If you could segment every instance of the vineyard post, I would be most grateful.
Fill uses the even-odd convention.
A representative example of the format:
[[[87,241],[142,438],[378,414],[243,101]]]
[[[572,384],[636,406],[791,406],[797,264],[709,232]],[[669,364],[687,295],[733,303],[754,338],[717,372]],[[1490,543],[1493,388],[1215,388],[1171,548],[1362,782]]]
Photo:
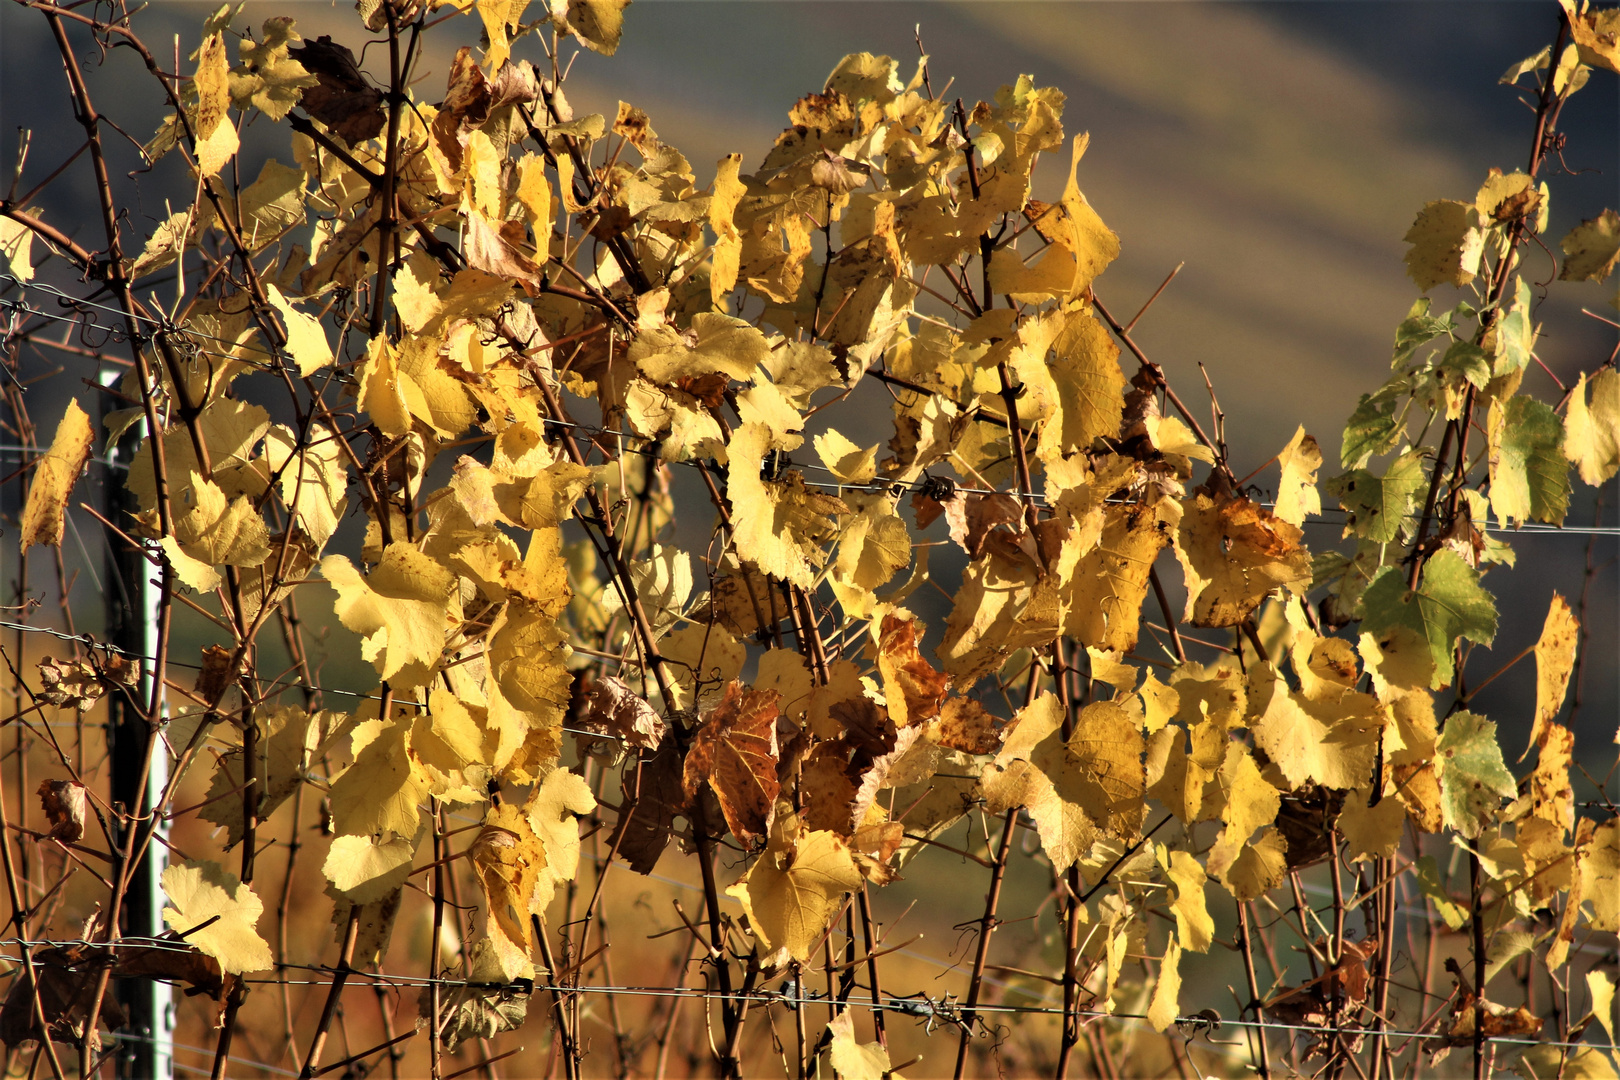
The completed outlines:
[[[107,587],[103,590],[108,644],[142,667],[138,701],[151,700],[149,659],[156,649],[155,597],[151,567],[142,553],[110,530],[105,530]],[[111,792],[113,804],[124,808],[126,828],[138,827],[132,817],[143,806],[157,807],[170,778],[166,753],[154,754],[144,793],[140,764],[151,731],[144,712],[128,694],[115,693],[108,696],[108,749],[111,762]],[[120,1080],[167,1080],[173,1073],[174,1004],[172,987],[166,981],[152,980],[120,980],[115,986],[136,1034],[121,1047],[116,1060]],[[156,938],[164,932],[162,916],[163,898],[157,859],[170,830],[166,819],[158,814],[152,825],[152,837],[159,845],[146,845],[130,875],[124,933],[131,937]],[[144,422],[137,422],[123,440],[108,448],[103,476],[104,512],[108,521],[122,521],[139,509],[126,486],[116,479],[129,468],[144,433]],[[102,377],[103,385],[115,385],[122,372],[118,369]]]

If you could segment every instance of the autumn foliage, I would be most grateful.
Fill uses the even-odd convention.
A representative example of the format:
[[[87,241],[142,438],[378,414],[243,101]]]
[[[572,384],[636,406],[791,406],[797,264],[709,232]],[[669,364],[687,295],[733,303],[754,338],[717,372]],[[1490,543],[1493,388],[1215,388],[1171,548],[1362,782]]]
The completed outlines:
[[[172,104],[144,159],[183,158],[190,193],[146,236],[106,205],[92,246],[13,197],[0,204],[5,295],[26,301],[47,275],[114,306],[127,343],[100,422],[71,402],[27,476],[21,548],[60,546],[86,461],[125,440],[132,508],[104,530],[141,551],[158,586],[156,655],[131,657],[76,634],[8,662],[19,679],[16,725],[130,701],[172,779],[139,807],[109,805],[83,751],[51,742],[40,799],[4,842],[38,846],[35,874],[90,863],[104,886],[40,923],[6,856],[17,937],[46,940],[18,963],[0,1021],[16,1075],[100,1071],[120,980],[162,978],[184,987],[182,1034],[228,1069],[349,1067],[354,1075],[608,1075],[1081,1075],[1438,1075],[1451,1068],[1610,1079],[1620,865],[1611,785],[1577,803],[1575,736],[1560,723],[1582,628],[1562,596],[1546,609],[1530,746],[1502,746],[1485,687],[1511,658],[1489,653],[1501,618],[1488,583],[1512,568],[1511,528],[1564,521],[1578,493],[1620,472],[1620,372],[1600,355],[1564,394],[1537,397],[1538,285],[1519,266],[1531,244],[1560,248],[1563,280],[1612,280],[1620,239],[1615,211],[1544,238],[1553,187],[1538,172],[1567,98],[1620,69],[1617,12],[1547,6],[1556,41],[1503,77],[1535,112],[1531,166],[1421,207],[1405,240],[1418,299],[1396,329],[1389,379],[1353,403],[1340,440],[1298,432],[1269,463],[1230,461],[1222,431],[1106,305],[1105,273],[1122,243],[1081,192],[1088,137],[1065,128],[1065,94],[1022,77],[974,105],[938,93],[927,65],[855,52],[791,109],[776,143],[694,166],[629,102],[611,116],[574,112],[562,76],[573,48],[616,51],[626,0],[360,0],[351,40],[304,39],[290,16],[250,27],[221,7],[177,74],[145,46],[138,13],[19,0],[54,28],[71,71],[76,35],[136,51]],[[180,819],[161,879],[167,936],[129,940],[120,885],[169,813]],[[925,883],[928,927],[958,925],[957,969],[944,978],[910,961],[903,882]],[[329,693],[309,658],[323,610],[372,668],[361,694]],[[238,158],[245,123],[284,129],[284,150],[249,178]],[[1056,202],[1031,196],[1041,155],[1067,163]],[[324,932],[270,935],[275,895]],[[427,41],[467,36],[446,70],[421,78]],[[1304,544],[1325,503],[1342,508],[1342,543]],[[25,319],[6,338],[14,368],[33,332]],[[89,119],[87,160],[100,164],[107,131]],[[80,116],[96,116],[81,76],[70,82]],[[880,399],[893,429],[866,430]]]

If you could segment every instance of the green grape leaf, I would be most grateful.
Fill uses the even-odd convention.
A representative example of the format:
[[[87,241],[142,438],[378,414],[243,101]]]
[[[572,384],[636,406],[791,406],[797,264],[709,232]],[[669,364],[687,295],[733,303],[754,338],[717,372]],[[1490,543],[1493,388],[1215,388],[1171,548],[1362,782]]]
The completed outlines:
[[[1489,646],[1497,630],[1497,616],[1492,596],[1479,585],[1479,573],[1453,551],[1441,550],[1427,562],[1417,591],[1408,590],[1397,567],[1382,567],[1362,596],[1365,612],[1362,631],[1372,635],[1387,653],[1410,643],[1427,647],[1433,666],[1431,689],[1438,689],[1451,683],[1454,673],[1452,653],[1459,637]]]
[[[1530,520],[1561,524],[1567,510],[1571,490],[1563,447],[1565,439],[1564,424],[1551,407],[1532,398],[1517,396],[1505,402],[1493,402],[1489,412],[1488,429],[1491,502],[1500,525],[1506,526],[1510,519],[1518,523]]]
[[[1402,427],[1395,415],[1396,403],[1393,399],[1379,400],[1373,395],[1362,395],[1357,407],[1348,420],[1342,436],[1341,464],[1347,468],[1361,468],[1372,455],[1388,452],[1400,441]]]
[[[1422,296],[1414,303],[1407,316],[1397,328],[1391,367],[1396,369],[1415,352],[1417,348],[1435,338],[1449,334],[1453,328],[1453,314],[1448,312],[1436,317],[1429,314],[1431,299]]]
[[[1516,793],[1516,782],[1511,772],[1506,768],[1496,736],[1496,724],[1470,712],[1459,712],[1450,717],[1436,745],[1436,761],[1441,787],[1441,805],[1445,823],[1468,838],[1478,837],[1492,818],[1502,798],[1512,798]]]
[[[1483,388],[1493,376],[1489,353],[1467,341],[1457,341],[1449,347],[1437,366],[1437,370],[1443,374],[1460,378],[1477,388]]]
[[[1402,522],[1411,511],[1414,498],[1425,482],[1422,451],[1414,450],[1394,460],[1382,478],[1360,467],[1326,482],[1325,489],[1338,499],[1348,515],[1344,534],[1383,543],[1394,541],[1399,534]]]
[[[1498,324],[1495,331],[1496,352],[1494,374],[1499,377],[1525,368],[1529,361],[1535,344],[1536,334],[1531,316],[1532,296],[1529,284],[1520,278],[1516,280],[1514,303]]]

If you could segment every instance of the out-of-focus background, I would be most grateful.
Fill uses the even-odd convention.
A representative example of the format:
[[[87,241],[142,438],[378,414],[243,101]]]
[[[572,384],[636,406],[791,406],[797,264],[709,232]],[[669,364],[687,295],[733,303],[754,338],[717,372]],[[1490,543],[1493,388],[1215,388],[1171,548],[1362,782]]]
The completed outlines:
[[[1402,236],[1426,200],[1471,199],[1490,167],[1523,168],[1530,149],[1532,114],[1497,77],[1553,38],[1558,7],[1547,2],[1029,3],[709,2],[637,0],[616,57],[579,54],[566,87],[576,111],[612,114],[620,98],[648,111],[661,138],[683,150],[705,184],[722,154],[741,152],[745,174],[761,162],[797,97],[818,89],[842,54],[863,50],[895,56],[908,75],[923,45],[935,87],[972,104],[1024,73],[1068,93],[1065,128],[1092,134],[1079,182],[1124,249],[1096,286],[1114,313],[1129,318],[1179,263],[1186,264],[1134,333],[1191,405],[1205,406],[1201,363],[1219,396],[1239,476],[1270,459],[1302,423],[1324,446],[1324,478],[1336,472],[1340,430],[1358,395],[1383,381],[1395,327],[1419,293],[1404,273]],[[1513,538],[1520,569],[1486,577],[1502,610],[1502,630],[1481,675],[1536,640],[1552,589],[1583,603],[1590,636],[1576,724],[1578,756],[1596,776],[1611,766],[1620,701],[1617,500],[1612,482],[1600,512],[1589,488],[1578,487],[1566,532],[1527,531]],[[39,15],[0,0],[0,183],[9,183],[20,128],[31,128],[30,177],[66,158],[80,143],[55,48]],[[1553,185],[1549,246],[1578,222],[1620,202],[1620,86],[1600,72],[1563,112],[1567,146],[1542,175]],[[1604,362],[1616,345],[1616,327],[1581,311],[1619,320],[1609,286],[1557,284],[1536,314],[1546,327],[1538,352],[1559,380]],[[162,97],[133,54],[114,48],[106,60],[81,41],[94,97],[135,143],[149,139],[162,113]],[[136,229],[148,229],[191,198],[175,155],[143,175],[131,141],[115,139],[118,202]],[[326,33],[360,51],[366,33],[347,0],[253,0],[242,21],[290,13],[307,39]],[[100,245],[93,190],[81,161],[38,200],[48,217],[94,249]],[[160,0],[140,17],[166,64],[192,51],[211,3]],[[1511,754],[1524,745],[1534,700],[1534,668],[1526,662],[1498,682],[1483,710],[1500,723]],[[420,97],[439,100],[455,44],[476,44],[477,19],[461,19],[441,33],[421,70]],[[368,691],[374,675],[339,629],[324,645],[323,682]],[[936,878],[921,876],[885,895],[922,900],[929,938],[912,951],[939,959],[952,951],[952,931],[929,924],[926,909],[941,899]],[[269,155],[287,161],[286,130],[262,124],[245,132],[239,168],[246,183]],[[642,894],[626,873],[611,910],[623,928],[647,917],[657,880]],[[69,395],[91,393],[56,378],[30,394],[41,424],[53,425]],[[1047,881],[1035,870],[1009,883],[1013,921],[1041,908]],[[1067,159],[1043,162],[1037,196],[1055,197]],[[1556,275],[1553,258],[1530,252],[1523,271],[1538,284]],[[99,627],[99,599],[84,580],[81,628]],[[100,558],[89,528],[86,548],[65,548],[70,570]],[[1313,550],[1336,543],[1338,528],[1317,523],[1306,536]],[[1551,378],[1533,367],[1524,388],[1544,397],[1556,394]],[[864,445],[888,438],[886,414],[856,434]],[[41,278],[72,292],[79,286],[50,265]],[[14,572],[15,544],[0,536],[6,579]],[[543,63],[532,37],[514,55]],[[1030,963],[1039,966],[1041,943],[1031,929]],[[1458,297],[1442,286],[1435,303],[1448,308]],[[668,922],[668,899],[657,894],[657,920]],[[1211,965],[1206,975],[1224,984],[1232,974]],[[420,950],[419,926],[401,938]],[[943,611],[922,611],[937,627]]]

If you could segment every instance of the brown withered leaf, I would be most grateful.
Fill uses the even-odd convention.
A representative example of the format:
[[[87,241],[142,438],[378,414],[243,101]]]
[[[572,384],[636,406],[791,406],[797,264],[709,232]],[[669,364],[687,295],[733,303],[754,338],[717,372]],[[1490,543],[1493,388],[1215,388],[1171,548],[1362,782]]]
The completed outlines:
[[[849,837],[854,828],[853,809],[857,787],[848,774],[850,747],[842,740],[830,740],[816,745],[806,760],[800,773],[798,788],[802,817],[808,829],[833,831],[842,836]]]
[[[1004,493],[985,495],[970,493],[951,500],[943,504],[952,540],[958,544],[972,557],[977,558],[982,554],[988,534],[998,525],[1017,524],[1023,517],[1023,506],[1018,500]]]
[[[890,717],[897,727],[921,724],[938,716],[950,684],[950,678],[923,659],[917,647],[917,622],[888,614],[881,625],[878,664]]]
[[[1286,844],[1286,860],[1289,869],[1297,869],[1314,864],[1327,857],[1332,850],[1334,835],[1332,825],[1345,803],[1345,792],[1309,784],[1294,793],[1282,798],[1276,825]]]
[[[195,693],[198,698],[212,705],[220,700],[233,678],[233,650],[211,644],[202,649],[202,663],[195,682]]]
[[[1446,1030],[1447,1046],[1468,1046],[1474,1043],[1480,998],[1455,958],[1446,958],[1445,967],[1458,982],[1458,990]],[[1541,1031],[1544,1021],[1521,1006],[1512,1008],[1485,999],[1483,1003],[1483,1032],[1486,1039],[1512,1037],[1534,1037]]]
[[[38,1040],[42,1034],[35,1022],[33,1005],[36,977],[40,1013],[53,1041],[71,1042],[77,1039],[96,991],[100,968],[108,964],[107,950],[88,951],[75,946],[42,949],[33,955],[34,977],[24,968],[14,979],[0,1012],[0,1037],[10,1048],[29,1040]],[[100,1023],[113,1031],[122,1026],[126,1017],[114,994],[106,993],[102,1000],[99,1013]],[[91,1042],[99,1046],[99,1035],[92,1024]]]
[[[1214,497],[1199,491],[1182,502],[1184,513],[1175,537],[1175,549],[1186,573],[1188,595],[1185,618],[1195,626],[1222,627],[1241,625],[1273,590],[1285,586],[1298,591],[1311,582],[1310,553],[1301,545],[1302,531],[1249,499],[1219,494]]]
[[[672,835],[674,818],[686,812],[687,802],[682,783],[682,758],[672,742],[665,742],[655,754],[636,763],[627,763],[623,771],[619,817],[609,843],[636,873],[651,874]]]
[[[467,133],[482,126],[488,118],[492,103],[492,96],[488,81],[469,47],[462,46],[457,52],[452,62],[446,95],[431,126],[432,136],[439,152],[443,154],[452,168],[460,170],[463,154],[463,143]]]
[[[73,780],[46,780],[41,782],[38,791],[44,811],[51,825],[50,836],[66,843],[75,843],[83,836],[87,815],[87,799],[85,786]]]
[[[42,685],[38,694],[39,700],[58,706],[71,706],[82,712],[91,707],[105,692],[94,668],[84,660],[45,658],[38,665]]]
[[[1325,984],[1329,995],[1339,995],[1343,1001],[1353,1006],[1361,1006],[1366,1000],[1371,978],[1367,965],[1376,955],[1380,943],[1378,938],[1370,938],[1362,941],[1345,941],[1341,943],[1340,960],[1329,972]],[[1319,941],[1319,947],[1326,948],[1326,939]]]
[[[288,54],[318,79],[318,85],[305,89],[300,104],[303,110],[351,146],[380,134],[387,120],[383,92],[369,84],[359,69],[352,51],[325,35],[288,50]]]
[[[476,209],[469,209],[464,216],[463,251],[469,266],[489,274],[534,286],[538,286],[539,266],[521,248],[524,227],[521,222],[504,222],[498,226],[484,218]]]
[[[1000,722],[977,702],[966,698],[952,698],[945,702],[938,721],[937,740],[940,746],[970,754],[992,754],[1000,748],[1002,740]]]
[[[580,727],[596,735],[619,740],[630,747],[640,749],[654,749],[661,743],[667,729],[665,722],[649,704],[622,681],[612,676],[604,676],[595,681],[588,696],[586,708],[578,720]]]
[[[718,797],[728,828],[740,840],[751,845],[765,835],[780,785],[776,773],[778,750],[776,723],[779,712],[780,693],[754,690],[734,680],[727,684],[721,702],[706,714],[688,750],[683,772],[683,791],[690,801],[706,781]]]
[[[501,66],[489,83],[492,110],[506,105],[538,101],[540,95],[539,80],[532,65],[528,60],[509,61]]]

